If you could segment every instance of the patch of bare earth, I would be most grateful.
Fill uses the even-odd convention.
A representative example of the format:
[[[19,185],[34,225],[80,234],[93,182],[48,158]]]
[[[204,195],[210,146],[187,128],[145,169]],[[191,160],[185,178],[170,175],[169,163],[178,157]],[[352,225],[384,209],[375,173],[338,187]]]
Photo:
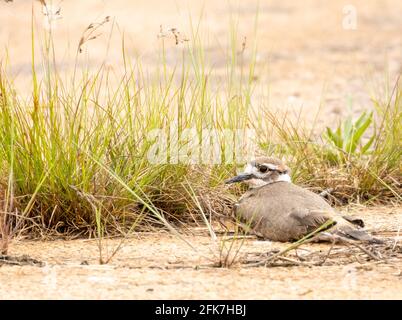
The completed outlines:
[[[203,11],[201,28],[209,40],[204,43],[209,65],[214,73],[226,79],[227,67],[226,47],[230,34],[231,17],[237,19],[238,50],[245,36],[247,40],[244,55],[245,62],[249,62],[252,55],[255,16],[258,8],[258,21],[257,30],[258,54],[256,58],[255,79],[257,87],[262,86],[254,92],[257,100],[262,93],[262,99],[272,109],[300,112],[307,125],[312,123],[318,109],[322,110],[316,125],[332,125],[339,119],[351,113],[357,115],[368,108],[372,108],[371,94],[387,100],[385,86],[388,80],[391,87],[402,70],[402,20],[400,16],[402,2],[398,0],[374,1],[355,0],[351,5],[356,14],[356,25],[350,29],[347,24],[349,3],[340,0],[326,1],[315,0],[301,1],[284,0],[280,1],[232,1],[232,6],[226,1],[187,1],[159,0],[135,1],[123,0],[109,1],[89,0],[85,1],[71,0],[62,2],[62,18],[55,23],[53,32],[56,54],[59,59],[58,70],[63,76],[71,75],[75,67],[75,53],[82,34],[88,24],[108,15],[118,24],[111,36],[107,27],[101,29],[99,38],[85,45],[85,53],[79,56],[79,66],[86,65],[85,58],[89,58],[89,67],[96,71],[102,63],[115,74],[124,73],[124,63],[121,48],[121,38],[124,31],[127,57],[133,58],[140,57],[145,69],[157,65],[161,42],[157,37],[161,24],[165,29],[174,27],[186,35],[190,35],[189,14],[197,22]],[[10,61],[8,69],[19,91],[31,95],[31,27],[31,0],[0,4],[0,46],[8,49],[0,52],[0,60]],[[184,45],[176,45],[174,39],[165,42],[167,64],[173,68],[181,65]],[[35,23],[39,35],[46,24],[39,1],[35,1]],[[43,75],[39,64],[37,68],[38,75]],[[83,14],[77,15],[77,7]]]
[[[277,299],[287,298],[296,299],[376,298],[402,299],[402,255],[399,232],[402,225],[402,209],[398,207],[387,208],[354,208],[352,213],[364,217],[369,230],[378,236],[387,239],[388,247],[364,247],[371,252],[370,256],[354,246],[308,243],[268,266],[250,267],[249,263],[257,258],[259,262],[267,256],[290,245],[262,240],[250,237],[244,239],[235,263],[229,268],[219,268],[215,266],[219,260],[219,249],[211,240],[205,228],[188,230],[185,237],[196,249],[192,248],[180,239],[168,233],[145,233],[130,237],[108,265],[98,265],[99,254],[96,240],[15,241],[8,252],[14,257],[24,256],[43,263],[0,264],[0,299],[26,299],[30,298],[49,299],[97,299],[101,298],[136,299]],[[120,238],[106,241],[104,248],[111,252],[120,242]],[[232,254],[239,247],[241,240],[236,240]]]

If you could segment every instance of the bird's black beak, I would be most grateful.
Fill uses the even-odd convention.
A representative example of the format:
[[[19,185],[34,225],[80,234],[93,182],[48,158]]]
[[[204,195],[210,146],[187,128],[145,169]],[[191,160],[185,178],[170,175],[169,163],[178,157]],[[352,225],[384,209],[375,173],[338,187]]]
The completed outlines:
[[[251,179],[253,176],[252,174],[248,174],[242,173],[230,179],[225,181],[225,184],[228,184],[235,183]]]

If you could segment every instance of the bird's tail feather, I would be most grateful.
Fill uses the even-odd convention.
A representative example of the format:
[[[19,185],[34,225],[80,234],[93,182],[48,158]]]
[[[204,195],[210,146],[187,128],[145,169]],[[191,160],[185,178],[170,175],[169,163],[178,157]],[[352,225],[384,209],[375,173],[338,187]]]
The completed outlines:
[[[351,228],[341,228],[343,229],[339,229],[335,232],[340,236],[342,236],[350,239],[362,241],[372,243],[378,243],[376,244],[384,243],[384,241],[380,239],[376,238],[372,236],[364,230],[357,229]]]

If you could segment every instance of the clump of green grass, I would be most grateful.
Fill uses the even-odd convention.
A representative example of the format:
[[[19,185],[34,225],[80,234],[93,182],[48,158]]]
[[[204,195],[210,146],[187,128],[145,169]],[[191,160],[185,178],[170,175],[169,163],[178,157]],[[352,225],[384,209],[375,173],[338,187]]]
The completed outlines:
[[[143,70],[140,61],[131,61],[122,48],[125,69],[122,75],[114,75],[102,67],[96,72],[76,69],[71,81],[62,80],[57,71],[51,36],[46,35],[43,55],[44,77],[39,80],[35,66],[35,33],[32,25],[32,94],[30,99],[24,100],[17,94],[4,69],[0,68],[0,190],[13,190],[12,207],[8,206],[7,224],[13,228],[27,226],[33,235],[44,232],[87,234],[103,237],[110,233],[131,230],[144,230],[160,226],[167,227],[205,220],[220,213],[229,214],[234,199],[233,190],[223,186],[223,181],[234,172],[239,150],[231,148],[229,142],[238,139],[233,130],[244,131],[254,127],[261,152],[274,154],[289,159],[295,182],[320,190],[334,188],[333,197],[343,202],[358,200],[400,201],[401,182],[401,88],[396,84],[392,100],[386,105],[376,102],[376,112],[355,122],[350,121],[336,130],[329,129],[319,137],[314,137],[296,123],[283,119],[268,111],[264,116],[255,117],[255,110],[261,106],[251,102],[255,84],[255,46],[247,49],[245,40],[240,44],[235,28],[231,31],[231,42],[227,59],[227,76],[224,80],[215,76],[203,46],[203,40],[197,27],[184,42],[175,39],[183,58],[180,66],[170,67],[166,61],[164,36],[159,39],[161,48],[159,65],[150,77]],[[207,129],[215,129],[219,161],[212,163],[191,144],[195,141],[204,141]],[[166,158],[160,164],[149,161],[149,154],[159,155],[164,153]],[[373,125],[377,126],[369,141],[359,146]],[[245,50],[252,50],[251,60],[244,59]],[[187,159],[195,160],[181,163],[178,152]],[[83,49],[82,41],[78,42],[77,57]],[[178,141],[170,138],[186,135],[187,139]],[[153,148],[158,139],[163,142],[158,149]],[[2,205],[10,196],[5,193]],[[154,135],[150,135],[151,130],[160,130]],[[269,135],[264,128],[271,128]],[[110,21],[105,19],[102,25]]]
[[[362,139],[364,134],[372,123],[372,113],[368,114],[365,111],[354,123],[351,116],[348,117],[345,122],[339,125],[335,131],[328,127],[326,128],[326,132],[323,136],[330,144],[327,157],[336,163],[337,162],[346,162],[350,155],[363,156],[370,152],[370,148],[376,136],[374,131],[366,143],[362,144]]]
[[[384,103],[374,100],[374,111],[369,114],[365,112],[354,122],[350,117],[337,126],[336,131],[329,127],[318,136],[313,136],[311,132],[294,121],[287,119],[279,119],[273,114],[269,112],[265,115],[273,127],[273,134],[275,138],[267,143],[266,140],[260,142],[262,147],[266,152],[280,154],[288,160],[293,169],[293,178],[296,183],[302,184],[318,191],[331,190],[331,199],[338,204],[345,204],[356,201],[364,203],[400,203],[402,191],[401,183],[402,179],[401,161],[402,149],[402,89],[398,80],[389,101]]]
[[[187,140],[195,139],[202,141],[205,130],[210,128],[229,129],[241,129],[247,126],[247,114],[250,103],[252,80],[238,82],[243,70],[238,71],[236,52],[228,63],[228,81],[223,88],[212,89],[212,69],[208,68],[199,30],[194,30],[191,39],[176,49],[183,51],[183,61],[179,71],[168,66],[165,59],[165,39],[161,37],[161,59],[158,67],[151,78],[144,74],[139,61],[128,61],[123,47],[122,51],[125,69],[121,77],[115,77],[102,66],[95,74],[83,69],[80,77],[75,71],[70,83],[62,80],[57,71],[51,35],[46,34],[43,47],[44,73],[43,79],[38,78],[35,60],[35,33],[32,25],[32,99],[24,100],[17,94],[4,69],[0,69],[0,162],[4,174],[0,178],[0,185],[6,189],[11,186],[14,192],[13,207],[17,213],[30,204],[24,222],[35,230],[52,230],[57,233],[93,234],[105,236],[109,232],[128,230],[134,224],[143,230],[157,226],[166,226],[167,221],[180,224],[197,220],[198,205],[190,200],[183,181],[189,181],[196,193],[202,189],[209,201],[214,201],[224,208],[229,206],[225,195],[221,198],[218,191],[229,193],[220,184],[234,165],[209,165],[199,159],[202,155],[193,154],[197,161],[193,164],[177,163],[177,152],[185,150],[194,152],[186,146],[192,141],[177,142],[172,137],[182,135],[188,127],[194,130],[194,135]],[[166,150],[166,159],[160,163],[150,163],[149,156],[156,141],[163,135],[170,139],[162,145]],[[219,146],[222,152],[219,161],[225,156],[225,146],[222,142]],[[78,42],[77,56],[83,50],[82,41]],[[149,135],[153,129],[161,130],[154,138]],[[9,223],[15,227],[17,218],[10,218]],[[253,60],[247,73],[252,74]],[[217,140],[222,141],[223,137],[218,135]],[[235,151],[227,156],[235,157]],[[101,24],[107,23],[110,19],[105,19]],[[12,180],[7,179],[12,171]],[[243,60],[241,68],[246,68]]]

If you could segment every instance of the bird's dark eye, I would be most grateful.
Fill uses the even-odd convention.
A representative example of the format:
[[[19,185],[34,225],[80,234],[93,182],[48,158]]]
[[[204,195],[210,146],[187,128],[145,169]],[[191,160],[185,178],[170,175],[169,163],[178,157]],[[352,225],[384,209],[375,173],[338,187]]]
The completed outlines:
[[[268,168],[268,167],[264,165],[260,165],[259,167],[259,171],[262,173],[263,173],[267,172]]]

